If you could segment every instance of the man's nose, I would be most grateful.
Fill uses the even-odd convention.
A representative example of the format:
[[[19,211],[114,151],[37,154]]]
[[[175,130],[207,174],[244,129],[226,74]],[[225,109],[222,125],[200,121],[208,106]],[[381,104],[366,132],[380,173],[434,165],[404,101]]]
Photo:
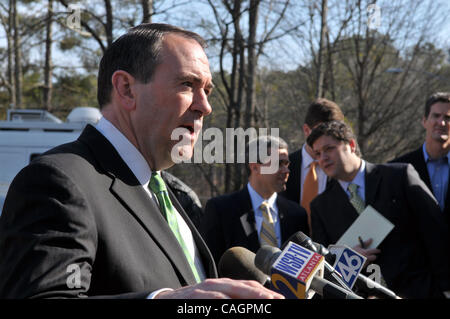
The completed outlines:
[[[208,97],[206,93],[205,93],[203,89],[200,89],[194,96],[191,108],[193,109],[191,110],[199,111],[203,116],[207,116],[208,115],[212,112],[212,108],[208,100]]]

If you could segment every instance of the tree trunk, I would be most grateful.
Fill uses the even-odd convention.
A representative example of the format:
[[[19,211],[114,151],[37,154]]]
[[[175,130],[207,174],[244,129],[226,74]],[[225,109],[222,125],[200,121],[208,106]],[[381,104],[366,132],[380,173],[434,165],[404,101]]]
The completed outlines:
[[[8,88],[10,96],[10,108],[16,108],[16,87],[14,73],[14,53],[13,42],[14,44],[13,33],[14,18],[13,11],[13,0],[9,0],[8,23],[8,29],[6,33],[7,41],[7,58],[8,64],[7,66],[8,70],[7,79],[9,83]]]
[[[150,23],[152,22],[153,8],[153,0],[141,0],[141,3],[143,11],[143,18],[142,23]]]
[[[324,66],[323,57],[325,45],[327,30],[327,15],[328,7],[327,0],[322,0],[321,15],[321,32],[319,45],[318,56],[317,80],[316,97],[317,98],[323,97],[324,91],[323,93],[324,74],[325,70]]]
[[[15,93],[16,93],[15,97],[16,101],[15,108],[22,108],[22,76],[21,53],[21,40],[19,26],[19,15],[17,11],[17,7],[16,0],[12,0],[13,23],[14,39],[13,43],[14,53],[14,69],[15,89]]]
[[[48,0],[48,13],[46,27],[46,36],[45,49],[46,47],[45,56],[44,77],[43,100],[44,108],[48,111],[52,111],[52,71],[52,33],[53,11],[53,0]]]
[[[110,0],[104,0],[105,4],[106,18],[105,33],[106,31],[107,45],[108,47],[112,44],[113,40],[113,18],[111,2]]]
[[[256,59],[255,49],[256,36],[256,32],[258,16],[258,9],[260,0],[250,0],[249,17],[249,32],[248,45],[247,60],[248,58],[247,67],[247,72],[246,77],[247,81],[246,92],[246,110],[244,122],[244,127],[247,128],[255,126],[256,122],[255,107],[255,98],[256,100],[255,87]]]

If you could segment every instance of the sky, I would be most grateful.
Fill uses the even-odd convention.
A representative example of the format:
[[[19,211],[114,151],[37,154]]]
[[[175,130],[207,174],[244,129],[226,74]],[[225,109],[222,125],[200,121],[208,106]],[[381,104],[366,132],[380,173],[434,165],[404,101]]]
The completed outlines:
[[[261,58],[260,63],[269,65],[274,68],[287,69],[294,69],[305,60],[301,55],[295,43],[288,43],[289,39],[281,50],[275,44],[272,46],[268,46],[268,52],[277,52],[276,60],[271,56]],[[56,66],[73,67],[78,73],[81,64],[78,58],[78,53],[60,52],[55,44],[53,51],[53,58]],[[450,19],[446,19],[440,27],[438,35],[439,41],[438,46],[443,48],[450,49]],[[31,52],[32,59],[36,61],[43,60],[44,52],[43,46]],[[442,7],[442,12],[449,12],[450,8],[450,0],[439,0]],[[6,45],[4,30],[0,27],[0,47],[5,47]],[[154,17],[154,22],[165,22],[166,17],[162,15]],[[200,13],[197,18],[212,14],[211,9]],[[381,5],[381,11],[380,17],[381,29],[383,26],[383,5]],[[178,21],[185,21],[189,23],[185,18],[185,13],[183,12],[181,17],[174,17],[174,19],[181,19]],[[66,10],[60,5],[55,5],[58,10]],[[78,2],[82,9],[85,2],[84,0]],[[44,6],[36,4],[36,11]],[[218,65],[213,60],[211,64]],[[377,3],[383,3],[381,0]],[[27,10],[31,10],[29,6]],[[329,19],[333,19],[332,15]],[[96,46],[95,42],[93,45]]]

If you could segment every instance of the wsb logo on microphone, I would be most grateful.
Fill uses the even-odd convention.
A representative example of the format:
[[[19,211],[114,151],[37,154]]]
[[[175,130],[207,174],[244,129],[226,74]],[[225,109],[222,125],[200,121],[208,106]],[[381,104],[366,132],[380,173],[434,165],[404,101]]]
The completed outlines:
[[[358,276],[362,269],[367,258],[346,246],[334,245],[330,245],[328,248],[330,252],[336,256],[336,260],[334,266],[335,270],[341,274],[343,280],[348,287],[352,289],[356,281]]]

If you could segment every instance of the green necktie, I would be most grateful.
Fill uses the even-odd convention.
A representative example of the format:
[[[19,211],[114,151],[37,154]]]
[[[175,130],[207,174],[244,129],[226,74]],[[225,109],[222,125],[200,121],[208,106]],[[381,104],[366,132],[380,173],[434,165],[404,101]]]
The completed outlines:
[[[365,204],[361,197],[358,195],[357,190],[359,186],[357,184],[351,183],[348,185],[348,189],[350,193],[350,201],[358,213],[359,215],[365,208]]]
[[[152,192],[157,196],[160,206],[161,211],[163,215],[167,221],[171,229],[178,241],[190,265],[197,282],[201,282],[201,280],[192,258],[188,250],[179,230],[176,214],[175,210],[170,200],[166,186],[163,180],[160,175],[156,173],[152,173],[150,181],[149,186]]]

